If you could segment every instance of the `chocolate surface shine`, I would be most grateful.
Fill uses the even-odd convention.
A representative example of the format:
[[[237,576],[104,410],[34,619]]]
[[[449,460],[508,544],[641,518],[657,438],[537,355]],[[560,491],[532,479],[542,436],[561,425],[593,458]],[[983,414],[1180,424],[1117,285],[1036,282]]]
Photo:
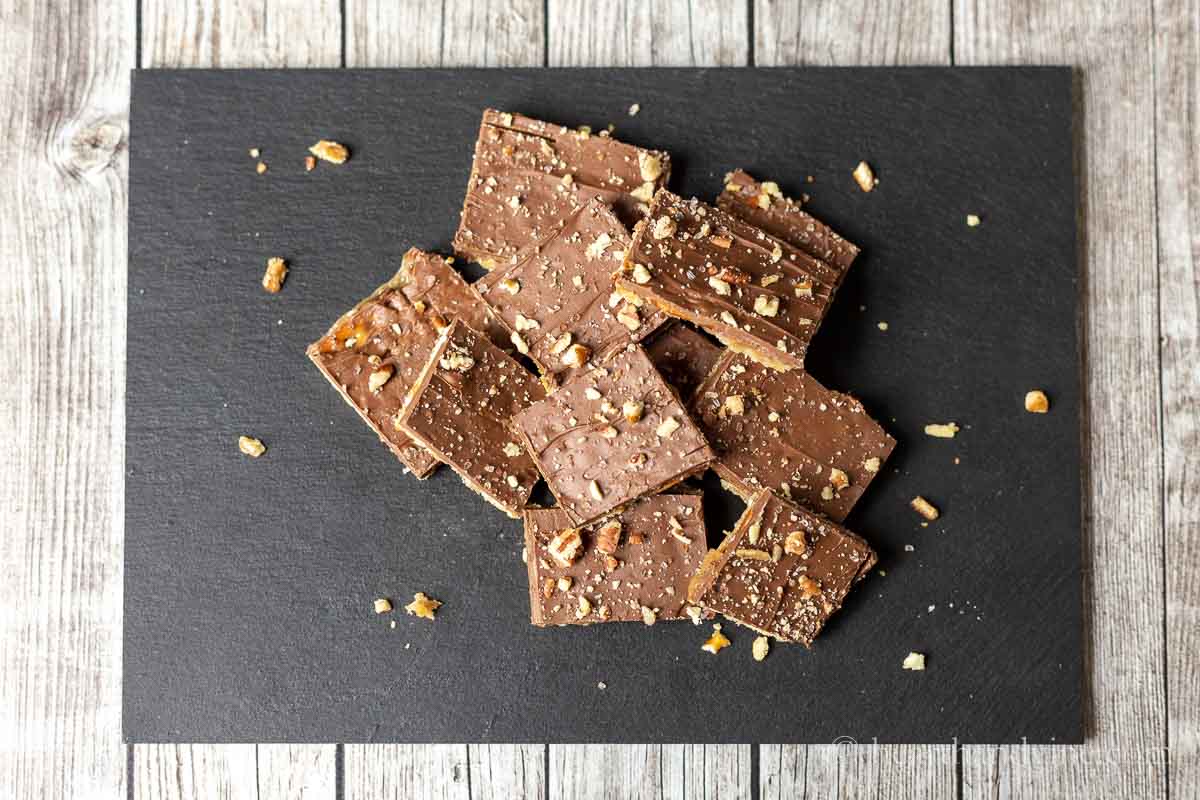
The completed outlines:
[[[638,345],[629,345],[604,363],[581,373],[546,398],[517,415],[512,424],[520,432],[556,499],[577,525],[587,524],[646,494],[653,494],[705,469],[715,454],[676,396]],[[627,402],[637,404],[637,414],[628,416],[623,409]]]
[[[469,487],[510,516],[518,517],[538,479],[538,470],[508,427],[513,415],[546,395],[538,380],[483,335],[457,320],[441,337],[411,391],[406,406],[394,424],[451,466]]]
[[[514,263],[497,268],[476,282],[475,287],[509,329],[523,338],[539,370],[562,379],[574,371],[564,363],[565,341],[587,347],[591,360],[599,360],[620,348],[649,334],[663,322],[666,316],[650,307],[644,314],[634,304],[618,295],[614,298],[612,273],[620,264],[631,238],[619,220],[599,199],[593,199],[565,219],[550,237],[523,249]]]
[[[831,615],[840,607],[849,589],[875,565],[876,555],[863,539],[838,525],[763,490],[752,495],[743,516],[717,549],[710,551],[690,587],[689,600],[762,633],[783,640],[810,645]]]
[[[808,345],[825,314],[843,272],[733,216],[694,199],[686,201],[668,191],[659,190],[647,218],[636,227],[632,244],[616,283],[620,290],[640,297],[673,316],[698,324],[728,345],[773,368],[783,370],[802,367]]]
[[[582,555],[567,567],[555,559],[547,547],[558,533],[573,526],[569,516],[563,509],[527,509],[524,514],[526,554],[532,624],[540,626],[625,621],[647,622],[646,608],[655,622],[684,618],[688,607],[687,590],[689,581],[699,567],[707,550],[701,496],[662,494],[639,499],[613,518],[581,529]],[[596,544],[600,529],[615,523],[621,527],[612,554],[603,552]]]
[[[693,415],[719,456],[712,468],[744,499],[759,489],[767,489],[840,522],[844,519],[891,454],[896,441],[871,417],[854,397],[827,389],[804,371],[777,372],[728,350],[719,360],[692,400]]]
[[[510,261],[522,248],[546,238],[563,220],[593,197],[611,205],[622,222],[632,228],[656,190],[665,184],[670,172],[669,154],[630,146],[610,137],[570,129],[517,114],[488,110],[484,111],[460,223],[453,243],[456,252],[490,269]]]

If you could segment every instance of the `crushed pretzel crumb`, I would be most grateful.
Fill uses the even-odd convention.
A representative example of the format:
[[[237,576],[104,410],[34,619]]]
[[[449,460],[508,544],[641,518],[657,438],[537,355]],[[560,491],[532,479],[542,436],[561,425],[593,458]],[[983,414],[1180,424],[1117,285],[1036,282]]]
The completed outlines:
[[[764,636],[758,636],[754,641],[752,645],[752,655],[755,661],[763,661],[767,656],[769,652],[770,646],[768,637]]]
[[[927,435],[938,438],[953,438],[960,429],[954,422],[944,424],[938,423],[925,424],[924,431]]]
[[[314,156],[322,160],[335,164],[342,164],[346,162],[350,155],[348,150],[345,146],[330,140],[320,140],[309,148],[309,152]]]
[[[981,220],[979,216],[974,214],[968,214],[966,217],[966,224],[970,227],[976,227],[981,224]]]
[[[1040,390],[1032,390],[1026,394],[1024,404],[1027,412],[1043,414],[1047,413],[1049,409],[1049,402],[1045,393]]]
[[[256,438],[243,435],[239,437],[238,442],[239,450],[244,454],[253,458],[258,458],[267,450],[262,441]]]
[[[921,496],[916,496],[909,504],[916,512],[929,521],[935,521],[940,515],[940,511],[927,500]]]
[[[393,609],[392,602],[387,598],[379,598],[374,600],[373,606],[375,614],[383,614],[390,613]]]
[[[422,592],[418,592],[414,594],[413,601],[405,606],[405,610],[411,615],[415,615],[419,617],[431,620],[435,620],[435,612],[442,604],[442,602],[428,597]]]
[[[731,644],[730,640],[722,633],[722,626],[719,624],[714,624],[712,634],[701,647],[702,650],[711,654],[716,655],[723,649]]]
[[[905,658],[902,665],[902,669],[913,671],[923,671],[925,668],[925,658],[924,654],[914,652],[910,652]]]
[[[870,192],[877,186],[878,180],[875,176],[871,167],[866,161],[860,161],[854,170],[852,174],[855,180],[863,192]]]
[[[278,257],[272,257],[268,259],[265,271],[262,280],[262,285],[265,291],[272,294],[277,293],[281,290],[288,271],[285,260]]]

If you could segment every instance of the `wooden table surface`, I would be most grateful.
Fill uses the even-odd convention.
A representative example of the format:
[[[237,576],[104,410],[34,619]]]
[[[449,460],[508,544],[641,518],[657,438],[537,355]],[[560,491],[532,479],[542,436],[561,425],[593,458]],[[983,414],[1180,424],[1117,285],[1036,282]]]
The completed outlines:
[[[0,375],[0,797],[354,798],[865,797],[1200,797],[1200,201],[1200,0],[874,0],[866,3],[691,0],[434,0],[0,0],[0,309],[11,337]],[[1085,605],[1087,746],[804,746],[153,745],[124,747],[120,732],[127,163],[129,70],[138,67],[270,67],[985,64],[1066,64],[1078,67],[1085,364]],[[716,693],[713,714],[732,714]]]

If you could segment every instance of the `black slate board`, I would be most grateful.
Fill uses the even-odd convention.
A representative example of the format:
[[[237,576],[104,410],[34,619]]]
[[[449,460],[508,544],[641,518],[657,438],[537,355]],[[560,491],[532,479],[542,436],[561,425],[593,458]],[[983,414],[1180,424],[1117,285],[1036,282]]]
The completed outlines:
[[[128,324],[124,683],[124,736],[130,741],[830,742],[839,737],[886,742],[1080,742],[1081,727],[1080,418],[1071,77],[1068,69],[932,69],[136,72],[133,76]],[[619,138],[673,152],[675,190],[712,200],[731,167],[778,179],[788,194],[812,193],[811,209],[864,247],[810,353],[810,371],[832,387],[855,392],[900,441],[893,459],[848,522],[880,551],[880,571],[861,584],[813,650],[779,645],[761,665],[750,660],[751,632],[726,624],[735,646],[714,657],[699,651],[709,627],[628,624],[542,631],[529,626],[520,529],[464,488],[448,468],[423,484],[412,479],[308,363],[302,351],[338,315],[392,274],[409,245],[447,249],[457,221],[480,112],[487,104],[598,129],[613,121]],[[404,601],[418,589],[446,602],[434,625],[399,613],[395,630],[370,610],[377,595]],[[349,144],[353,161],[304,174],[305,147],[324,136]],[[266,256],[285,256],[293,267],[282,294],[270,297],[258,286]],[[740,508],[736,499],[709,491],[711,545]],[[943,518],[925,529],[906,503],[919,492],[943,508]],[[849,177],[861,157],[875,166],[881,185],[865,196]],[[1032,386],[1050,393],[1052,414],[1028,415],[1021,401]],[[255,462],[236,451],[242,432],[260,436],[271,449]],[[952,420],[964,427],[952,442],[926,437],[924,423]],[[928,654],[923,674],[900,669],[910,649]],[[251,146],[261,147],[270,172],[256,176]]]

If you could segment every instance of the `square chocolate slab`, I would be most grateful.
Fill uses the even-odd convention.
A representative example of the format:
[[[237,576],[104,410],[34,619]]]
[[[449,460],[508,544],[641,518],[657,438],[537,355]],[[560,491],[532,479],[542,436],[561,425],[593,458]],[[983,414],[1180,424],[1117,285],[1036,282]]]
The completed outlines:
[[[838,610],[851,587],[865,576],[876,562],[876,554],[862,538],[836,524],[763,490],[752,495],[741,518],[716,550],[710,551],[689,590],[689,600],[766,635],[810,646],[831,615]]]
[[[771,181],[759,182],[742,170],[736,170],[726,175],[724,189],[718,197],[717,204],[719,208],[778,238],[787,242],[840,271],[843,276],[859,253],[859,248],[803,209],[800,202],[783,195],[777,183]]]
[[[527,509],[523,516],[532,624],[539,626],[635,621],[647,624],[689,617],[700,618],[699,608],[687,604],[688,583],[708,553],[701,496],[697,494],[660,494],[638,499],[613,518],[579,529],[564,509]]]
[[[765,488],[839,522],[843,521],[890,455],[897,442],[870,416],[856,398],[827,389],[803,370],[776,371],[727,350],[696,393],[692,406],[694,417],[719,456],[712,467],[727,485],[744,499]]]
[[[670,156],[665,152],[640,148],[582,128],[574,130],[519,114],[488,109],[483,114],[461,218],[454,240],[455,252],[490,269],[511,261],[524,247],[549,237],[565,218],[595,196],[611,206],[625,225],[632,227],[642,216],[655,191],[666,184],[670,171]]]
[[[642,299],[674,316],[697,324],[729,346],[773,368],[783,370],[802,367],[808,344],[825,314],[843,274],[839,270],[725,212],[695,200],[685,200],[666,190],[657,192],[648,217],[635,228],[633,243],[616,280],[619,290]]]
[[[594,365],[516,416],[512,425],[523,437],[549,487],[561,506],[577,526],[596,520],[639,497],[661,491],[686,478],[704,471],[713,459],[713,451],[674,393],[639,346],[631,344],[602,364]]]
[[[643,344],[647,354],[664,379],[673,387],[686,404],[690,401],[696,389],[707,377],[725,350],[684,322],[673,321]]]
[[[483,302],[463,277],[453,266],[453,259],[412,248],[404,254],[401,271],[404,282],[402,288],[405,295],[418,310],[431,316],[439,330],[453,320],[460,320],[473,329],[485,335],[502,350],[511,350],[507,330],[487,304]]]
[[[590,360],[600,360],[632,341],[640,340],[665,321],[666,316],[649,305],[645,314],[631,301],[614,292],[612,273],[620,265],[631,238],[617,217],[599,198],[593,198],[559,224],[553,235],[522,250],[514,263],[493,270],[474,284],[478,291],[512,333],[514,344],[524,349],[544,374],[563,378]]]
[[[515,414],[546,395],[540,382],[512,358],[490,342],[487,337],[457,320],[443,333],[410,392],[408,401],[395,424],[453,468],[468,486],[509,516],[518,517],[539,478],[537,468],[511,432],[508,424]]]

